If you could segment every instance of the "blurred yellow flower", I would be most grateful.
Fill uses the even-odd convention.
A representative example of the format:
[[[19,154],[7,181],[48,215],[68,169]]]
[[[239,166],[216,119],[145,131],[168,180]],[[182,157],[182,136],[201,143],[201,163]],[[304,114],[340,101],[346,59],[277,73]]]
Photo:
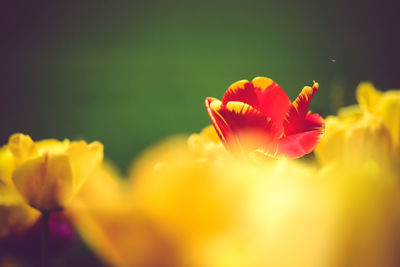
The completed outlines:
[[[127,181],[120,179],[118,173],[106,165],[90,177],[74,201],[81,202],[80,208],[87,206],[78,212],[74,211],[76,205],[70,205],[77,228],[83,238],[103,261],[113,266],[208,266],[231,267],[251,266],[304,267],[380,266],[395,267],[399,262],[396,249],[400,246],[400,231],[396,228],[400,221],[399,185],[395,173],[374,161],[366,161],[356,168],[334,162],[319,170],[316,166],[282,158],[281,159],[255,162],[232,157],[224,150],[219,149],[219,143],[213,141],[214,133],[205,128],[200,134],[184,137],[171,138],[151,147],[135,161]],[[346,121],[358,121],[361,110],[347,110]]]
[[[40,215],[40,213],[36,210],[27,205],[24,201],[14,189],[7,185],[0,182],[0,216],[1,220],[0,227],[0,238],[3,238],[13,234],[17,234],[24,230],[33,225]]]
[[[358,86],[356,94],[359,105],[356,105],[340,109],[337,116],[328,116],[326,120],[326,132],[320,143],[315,151],[316,156],[321,163],[325,164],[337,161],[348,164],[358,164],[369,160],[373,160],[384,165],[394,165],[400,163],[400,91],[392,90],[383,93],[375,89],[371,83],[362,83]]]
[[[103,147],[101,143],[95,142],[88,144],[82,141],[76,142],[72,142],[65,140],[61,142],[52,139],[35,142],[27,135],[17,133],[10,137],[7,146],[3,147],[0,154],[0,180],[16,189],[29,205],[41,211],[50,211],[61,209],[71,201],[72,197],[76,194],[87,178],[101,163],[103,155]]]
[[[330,203],[326,215],[331,217],[331,221],[335,223],[332,239],[330,240],[329,259],[330,266],[379,266],[392,267],[399,266],[398,248],[400,244],[400,232],[398,226],[400,222],[400,187],[398,177],[398,173],[374,160],[368,160],[357,166],[338,163],[333,163],[323,169],[320,174],[320,179],[326,183],[325,190],[321,193],[325,194]]]
[[[227,152],[225,148],[212,125],[206,126],[198,135],[197,133],[190,135],[187,141],[189,151],[193,153],[196,157],[206,159],[215,159],[222,155],[222,156],[226,156]]]
[[[371,83],[365,82],[359,85],[357,89],[356,95],[361,108],[379,117],[390,132],[391,137],[393,145],[398,149],[400,146],[400,90],[389,90],[385,92],[381,92],[376,89]]]
[[[83,239],[101,259],[113,266],[176,266],[172,247],[151,222],[139,213],[131,201],[131,196],[129,191],[128,182],[122,178],[118,170],[108,161],[104,161],[102,168],[98,170],[90,176],[70,205],[66,211],[72,220]]]

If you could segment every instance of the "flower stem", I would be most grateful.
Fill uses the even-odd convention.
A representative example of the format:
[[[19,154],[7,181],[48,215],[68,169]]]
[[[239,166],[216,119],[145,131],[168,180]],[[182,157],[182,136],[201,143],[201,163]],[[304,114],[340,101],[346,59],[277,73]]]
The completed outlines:
[[[49,224],[49,220],[50,212],[44,211],[42,213],[42,218],[41,245],[41,266],[43,267],[47,267],[48,265],[48,238]]]

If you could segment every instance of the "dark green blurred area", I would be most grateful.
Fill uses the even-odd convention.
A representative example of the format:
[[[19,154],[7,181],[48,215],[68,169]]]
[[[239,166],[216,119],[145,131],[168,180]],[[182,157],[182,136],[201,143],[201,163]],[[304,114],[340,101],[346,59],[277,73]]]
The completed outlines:
[[[361,80],[371,80],[379,89],[400,88],[400,80],[397,66],[400,61],[397,11],[396,2],[368,1],[358,3],[341,0],[328,2],[318,1],[299,2],[257,1],[142,1],[134,2],[90,1],[74,2],[48,1],[2,2],[0,21],[1,37],[0,50],[1,144],[6,143],[9,135],[15,132],[24,132],[36,139],[46,138],[100,140],[105,146],[105,153],[125,171],[134,156],[148,145],[171,134],[196,132],[210,123],[204,104],[205,96],[221,97],[230,84],[241,79],[251,79],[256,76],[267,76],[279,83],[293,100],[303,87],[315,80],[320,83],[320,90],[312,102],[312,109],[324,115],[335,113],[339,105],[355,103],[354,89]]]

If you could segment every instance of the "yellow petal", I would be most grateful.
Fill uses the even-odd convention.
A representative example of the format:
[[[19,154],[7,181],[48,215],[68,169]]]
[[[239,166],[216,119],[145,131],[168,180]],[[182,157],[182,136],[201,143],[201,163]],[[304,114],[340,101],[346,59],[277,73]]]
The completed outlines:
[[[82,140],[78,142],[72,142],[70,146],[67,151],[70,159],[74,179],[73,184],[76,191],[80,190],[79,189],[86,180],[96,169],[100,167],[103,157],[103,146],[100,142],[95,142],[88,144]]]
[[[17,133],[10,136],[8,144],[8,148],[12,153],[16,159],[18,163],[20,163],[38,154],[38,152],[35,144],[29,135],[25,135],[20,133]]]
[[[190,135],[187,141],[188,149],[195,155],[202,159],[211,159],[225,155],[227,153],[214,128],[212,124],[206,127],[198,134],[197,133]]]
[[[374,112],[380,100],[381,96],[381,92],[380,92],[374,87],[372,83],[368,82],[364,82],[359,84],[356,90],[356,96],[357,100],[361,107],[362,108],[370,112]]]
[[[374,160],[383,164],[390,162],[391,154],[391,139],[388,131],[380,118],[373,114],[367,113],[356,119],[352,115],[359,116],[355,114],[347,114],[350,116],[343,118],[332,116],[328,117],[325,122],[326,128],[325,135],[315,151],[315,155],[321,163],[326,164],[332,162],[340,162],[349,165],[355,165],[370,160]]]
[[[68,148],[70,144],[69,140],[67,139],[63,140],[65,141],[61,141],[54,139],[44,139],[46,140],[36,141],[35,143],[38,150],[39,154],[42,154],[46,152],[47,151],[53,153],[61,153],[65,152]]]
[[[60,209],[70,200],[73,195],[73,179],[70,161],[68,155],[64,154],[56,155],[51,155],[46,153],[44,155],[25,162],[16,168],[13,175],[13,181],[16,188],[19,192],[32,207],[42,211],[48,211]]]
[[[0,181],[8,185],[12,185],[12,182],[11,177],[16,165],[16,161],[13,154],[11,152],[8,148],[7,146],[3,146],[0,150]]]
[[[400,147],[400,91],[389,91],[384,93],[381,99],[380,105],[376,109],[377,114],[383,121],[386,126],[390,132],[393,144],[398,148]]]
[[[334,160],[342,158],[344,147],[344,143],[346,128],[342,121],[340,121],[337,117],[333,116],[328,116],[325,120],[325,133],[323,137],[318,145],[314,151],[316,157],[322,164],[326,164]]]
[[[70,208],[75,210],[80,213],[79,209],[102,211],[102,212],[113,211],[126,208],[127,204],[124,200],[125,194],[124,188],[125,188],[124,179],[122,179],[118,169],[114,166],[112,162],[105,160],[100,168],[99,168],[92,174],[88,178],[79,191],[79,192],[71,203]]]
[[[343,107],[339,109],[337,117],[344,123],[347,125],[351,125],[355,123],[361,119],[363,115],[363,113],[359,105],[350,105],[352,106]]]
[[[204,127],[200,133],[200,135],[206,139],[207,140],[211,142],[220,143],[220,140],[212,125],[211,125]]]

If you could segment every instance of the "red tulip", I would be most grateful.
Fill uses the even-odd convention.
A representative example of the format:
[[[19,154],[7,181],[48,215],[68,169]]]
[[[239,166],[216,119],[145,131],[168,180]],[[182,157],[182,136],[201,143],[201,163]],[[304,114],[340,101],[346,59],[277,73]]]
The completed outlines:
[[[323,134],[324,123],[322,118],[317,114],[307,110],[314,94],[318,91],[319,85],[315,81],[312,87],[306,86],[293,103],[279,85],[269,78],[261,77],[256,77],[252,81],[242,80],[231,85],[225,93],[221,101],[215,98],[206,98],[206,106],[213,125],[224,145],[234,153],[243,152],[260,151],[270,156],[284,156],[292,158],[300,157],[313,151]]]

